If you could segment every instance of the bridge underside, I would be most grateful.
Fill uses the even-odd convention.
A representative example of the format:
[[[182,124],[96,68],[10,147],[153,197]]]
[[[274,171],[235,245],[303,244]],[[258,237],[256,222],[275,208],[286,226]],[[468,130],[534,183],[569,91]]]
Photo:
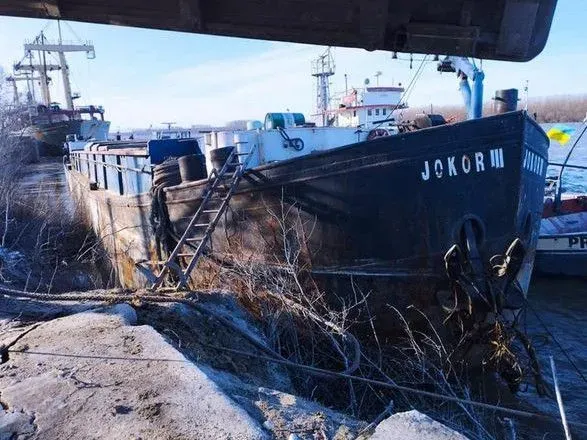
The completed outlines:
[[[0,15],[59,19],[249,38],[288,41],[324,45],[342,46],[405,52],[460,55],[491,59],[526,61],[540,53],[546,42],[557,0],[297,0],[1,0]]]

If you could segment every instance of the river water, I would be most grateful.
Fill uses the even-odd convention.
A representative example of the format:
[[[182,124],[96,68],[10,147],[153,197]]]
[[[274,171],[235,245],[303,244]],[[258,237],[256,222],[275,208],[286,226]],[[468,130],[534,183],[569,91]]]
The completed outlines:
[[[65,209],[71,214],[73,214],[73,204],[68,191],[63,166],[63,159],[60,157],[42,157],[38,163],[29,164],[22,168],[19,184],[26,196],[34,202],[49,204],[53,208],[59,207]]]
[[[563,400],[569,421],[574,422],[587,423],[587,328],[583,327],[587,320],[587,279],[533,277],[528,297],[529,306],[526,320],[527,330],[536,349],[544,377],[549,384],[553,385],[549,356],[554,357]],[[563,192],[580,193],[587,193],[587,170],[566,169],[562,177]],[[534,387],[530,385],[520,396],[525,401],[530,403],[538,409],[551,415],[558,416],[558,407],[555,400],[537,397]],[[584,123],[566,124],[577,129],[573,137],[564,147],[552,141],[549,152],[549,161],[562,163],[584,127]],[[587,166],[587,131],[578,143],[568,163],[576,165]],[[564,438],[562,428],[555,432],[544,433],[540,438],[555,439]],[[587,430],[573,429],[573,439],[587,439]],[[561,168],[552,166],[548,170],[548,176],[557,176]],[[553,124],[544,124],[543,129],[548,130]]]
[[[587,193],[587,170],[582,170],[566,168],[563,174],[562,185],[563,183],[563,191],[577,193]],[[562,146],[556,142],[552,142],[549,151],[549,162],[563,163],[569,151],[582,132],[585,125],[581,123],[568,123],[564,126],[574,127],[576,131],[570,141],[566,145]],[[587,166],[587,131],[585,133],[575,147],[569,161],[569,165],[574,165]],[[561,167],[550,166],[548,170],[548,176],[557,176]],[[555,124],[543,124],[542,126],[545,132]]]

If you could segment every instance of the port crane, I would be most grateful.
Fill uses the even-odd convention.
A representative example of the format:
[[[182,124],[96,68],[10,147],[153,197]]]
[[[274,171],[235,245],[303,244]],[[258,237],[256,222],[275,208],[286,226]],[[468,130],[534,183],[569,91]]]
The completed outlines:
[[[18,89],[17,82],[26,81],[27,89],[27,102],[30,104],[34,98],[31,91],[35,89],[32,86],[32,82],[37,80],[41,80],[41,77],[36,77],[30,74],[26,73],[27,74],[8,76],[6,79],[7,82],[12,83],[14,104],[17,106],[20,105],[20,102]]]
[[[462,95],[467,111],[468,119],[476,119],[482,117],[483,98],[483,81],[485,76],[484,72],[466,57],[447,56],[443,60],[439,61],[437,68],[438,72],[451,72],[456,73],[460,80],[459,89]],[[472,81],[472,90],[469,82],[469,77]]]
[[[49,42],[42,31],[33,41],[25,43],[24,47],[25,51],[25,56],[32,60],[32,53],[38,52],[42,63],[38,64],[31,63],[27,64],[21,62],[14,65],[14,72],[27,72],[38,73],[41,79],[41,87],[42,97],[45,105],[49,106],[51,102],[49,90],[49,80],[47,72],[57,70],[61,70],[65,99],[65,107],[69,110],[74,110],[73,100],[80,96],[72,93],[69,75],[69,68],[66,61],[65,53],[70,52],[85,52],[88,59],[95,59],[95,53],[94,46],[89,42],[79,44],[71,43],[64,43],[61,37],[61,28],[58,22],[59,32],[59,38],[58,42]],[[46,61],[46,53],[57,53],[59,60],[59,64],[48,64]]]

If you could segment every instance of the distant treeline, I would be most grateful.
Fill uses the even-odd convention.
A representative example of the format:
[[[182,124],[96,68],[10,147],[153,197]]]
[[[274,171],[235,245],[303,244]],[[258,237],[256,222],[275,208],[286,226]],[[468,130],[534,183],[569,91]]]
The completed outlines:
[[[587,113],[587,95],[559,95],[555,96],[533,98],[529,100],[528,107],[529,114],[535,114],[538,123],[566,122],[579,122],[583,121]],[[443,115],[445,118],[457,121],[464,120],[466,116],[464,106],[454,105],[418,107],[407,109],[403,112],[402,119],[406,120],[413,119],[413,116],[419,113],[434,113]],[[489,101],[484,104],[483,115],[489,115],[494,114],[493,101]],[[521,99],[517,109],[523,109],[525,104]]]

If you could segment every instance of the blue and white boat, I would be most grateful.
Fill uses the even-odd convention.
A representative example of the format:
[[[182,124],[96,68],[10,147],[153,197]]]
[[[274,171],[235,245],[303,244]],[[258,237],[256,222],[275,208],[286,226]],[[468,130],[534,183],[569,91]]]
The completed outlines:
[[[562,180],[564,172],[568,169],[587,170],[585,166],[569,164],[569,160],[587,130],[587,117],[585,123],[562,164],[552,163],[549,164],[560,167],[559,175],[551,180],[551,184],[547,190],[539,239],[536,251],[535,266],[537,274],[587,277],[587,194],[563,193]]]

